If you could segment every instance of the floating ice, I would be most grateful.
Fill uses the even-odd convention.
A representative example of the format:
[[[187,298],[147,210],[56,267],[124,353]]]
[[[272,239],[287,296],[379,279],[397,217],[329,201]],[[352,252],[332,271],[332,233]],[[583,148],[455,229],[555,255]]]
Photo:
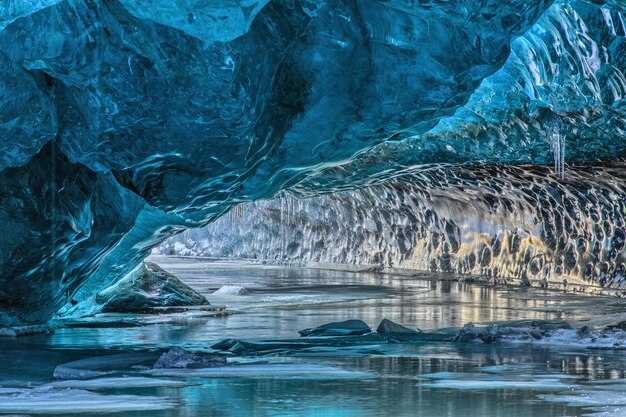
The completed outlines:
[[[230,365],[222,367],[198,369],[155,369],[142,372],[156,376],[179,377],[229,378],[289,378],[296,377],[335,378],[360,378],[369,376],[369,374],[364,372],[352,371],[340,368],[322,365],[301,363],[290,364],[260,364]]]
[[[475,368],[474,372],[440,372],[420,375],[421,378],[432,379],[433,382],[420,383],[419,385],[435,388],[441,388],[465,390],[510,389],[518,389],[548,391],[573,387],[568,383],[561,381],[570,379],[570,376],[542,369],[540,364],[530,364],[522,363],[518,364],[498,365]]]
[[[347,320],[340,322],[334,322],[328,323],[312,328],[305,329],[298,332],[302,337],[317,336],[343,336],[362,335],[371,332],[369,325],[361,320],[351,319],[353,320]]]
[[[423,383],[419,385],[435,388],[441,388],[465,390],[507,389],[543,390],[542,391],[568,388],[570,385],[565,384],[558,379],[538,378],[537,379],[523,380],[493,379],[483,379],[473,380],[469,379],[453,380],[437,380],[431,383]]]
[[[223,295],[240,296],[249,294],[249,290],[246,288],[239,286],[226,285],[221,287],[217,290],[212,293],[214,295]]]
[[[613,390],[604,390],[591,387],[579,387],[579,389],[573,392],[572,391],[568,391],[561,394],[547,395],[541,395],[538,397],[545,401],[558,402],[566,403],[572,406],[597,406],[620,405],[626,405],[626,386],[624,386],[624,392],[617,392]]]
[[[205,368],[219,366],[224,366],[226,363],[226,359],[224,356],[202,353],[195,353],[187,351],[179,347],[175,347],[162,354],[153,366],[155,369],[170,368],[181,368],[192,369]]]
[[[55,379],[86,379],[101,376],[114,371],[146,368],[147,367],[151,368],[159,358],[161,354],[157,352],[140,352],[136,353],[125,353],[87,358],[62,364],[56,367],[53,374]]]
[[[176,403],[169,399],[150,396],[124,395],[104,395],[82,390],[70,389],[54,389],[50,386],[32,389],[17,389],[0,391],[0,413],[54,414],[64,415],[71,414],[100,413],[112,413],[138,411],[148,411],[163,410],[175,407]]]
[[[133,388],[166,387],[185,387],[193,384],[188,382],[177,380],[171,380],[131,376],[124,377],[106,377],[87,380],[72,380],[56,381],[48,384],[56,389],[72,388],[86,390],[118,389]]]

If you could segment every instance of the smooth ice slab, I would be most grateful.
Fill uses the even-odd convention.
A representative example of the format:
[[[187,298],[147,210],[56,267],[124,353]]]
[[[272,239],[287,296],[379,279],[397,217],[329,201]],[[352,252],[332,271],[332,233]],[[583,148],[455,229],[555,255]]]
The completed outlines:
[[[369,373],[348,370],[336,367],[322,365],[301,363],[288,364],[259,364],[231,365],[222,367],[198,369],[154,369],[143,372],[155,376],[184,377],[225,378],[239,378],[243,377],[252,378],[289,378],[293,377],[336,378],[358,378],[367,377]]]
[[[54,371],[54,378],[59,379],[86,379],[101,376],[111,372],[123,370],[141,369],[146,367],[151,368],[161,355],[161,352],[140,352],[138,353],[125,353],[88,358],[62,364],[56,367]]]
[[[152,378],[128,376],[129,377],[106,377],[87,380],[72,380],[56,381],[48,384],[56,389],[61,389],[72,388],[86,390],[98,390],[115,389],[138,388],[167,387],[184,387],[194,384],[178,380],[171,380]]]
[[[50,387],[44,387],[33,389],[5,389],[0,392],[0,413],[54,414],[62,415],[73,414],[100,413],[113,413],[139,411],[152,411],[169,409],[176,407],[176,402],[168,399],[151,396],[125,395],[105,395],[82,390],[70,389],[57,390]]]

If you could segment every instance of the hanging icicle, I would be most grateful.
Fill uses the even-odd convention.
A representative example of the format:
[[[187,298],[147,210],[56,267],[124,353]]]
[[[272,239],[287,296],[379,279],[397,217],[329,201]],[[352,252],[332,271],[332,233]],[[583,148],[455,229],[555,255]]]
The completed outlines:
[[[561,133],[560,124],[560,120],[556,118],[548,123],[549,140],[550,140],[553,153],[555,174],[562,180],[564,179],[565,159],[565,136]]]

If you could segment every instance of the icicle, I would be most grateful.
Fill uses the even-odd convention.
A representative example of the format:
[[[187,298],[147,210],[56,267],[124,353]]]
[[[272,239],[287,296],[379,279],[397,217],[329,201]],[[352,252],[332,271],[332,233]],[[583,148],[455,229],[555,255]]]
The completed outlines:
[[[549,125],[550,129],[550,142],[551,142],[554,159],[554,169],[556,174],[562,180],[564,179],[565,157],[565,136],[560,133],[560,124],[557,118]]]

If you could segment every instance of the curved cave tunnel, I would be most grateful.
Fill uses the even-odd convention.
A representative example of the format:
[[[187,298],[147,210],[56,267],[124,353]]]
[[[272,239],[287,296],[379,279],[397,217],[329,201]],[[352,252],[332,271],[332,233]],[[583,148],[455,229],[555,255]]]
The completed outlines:
[[[0,326],[44,323],[60,311],[70,315],[74,303],[89,303],[98,291],[125,277],[153,250],[187,254],[260,258],[278,262],[354,264],[384,269],[430,270],[483,276],[497,282],[622,294],[626,286],[626,173],[625,169],[626,19],[620,1],[422,1],[230,1],[198,6],[191,1],[81,0],[44,0],[24,6],[15,0],[0,8],[0,205]]]

